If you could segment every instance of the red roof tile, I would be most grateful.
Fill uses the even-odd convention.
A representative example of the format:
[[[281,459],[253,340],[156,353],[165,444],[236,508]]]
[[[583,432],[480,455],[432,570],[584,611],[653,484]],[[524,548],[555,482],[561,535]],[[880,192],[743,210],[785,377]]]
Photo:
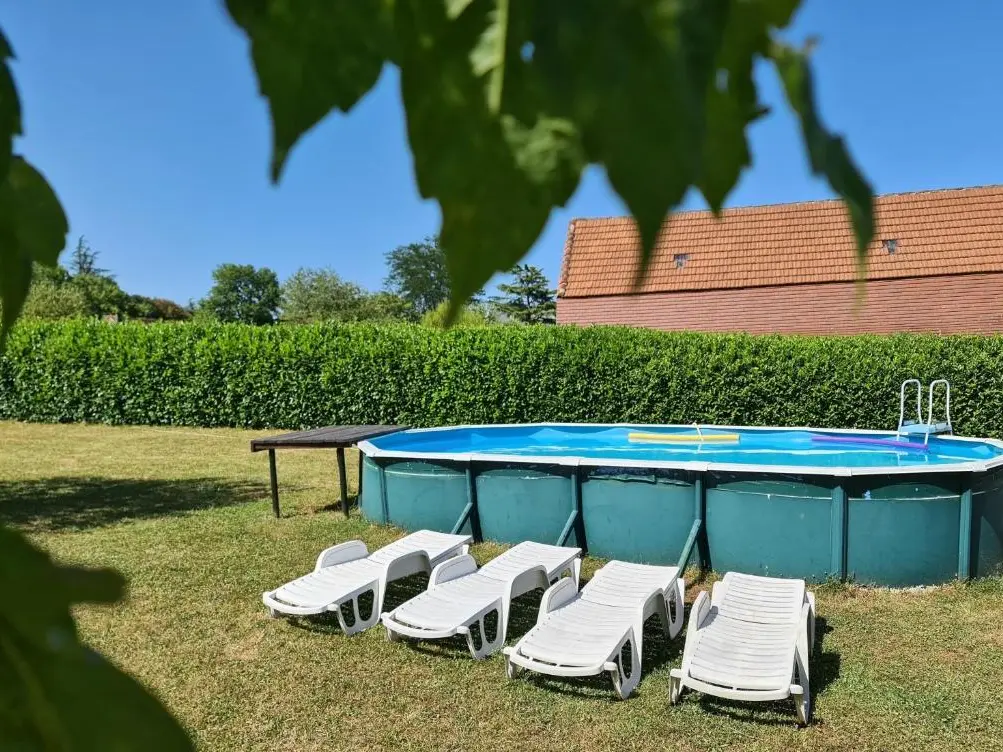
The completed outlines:
[[[632,218],[573,219],[568,229],[558,294],[568,298],[643,292],[722,289],[857,280],[854,240],[845,208],[838,199],[792,204],[725,209],[718,220],[708,210],[674,213],[661,232],[645,281],[637,291],[633,285],[639,260],[639,238]],[[877,231],[868,254],[867,279],[884,279],[1003,271],[1003,185],[880,196],[876,199]],[[891,254],[883,241],[895,240],[895,251]],[[675,254],[687,255],[681,266],[676,263]]]

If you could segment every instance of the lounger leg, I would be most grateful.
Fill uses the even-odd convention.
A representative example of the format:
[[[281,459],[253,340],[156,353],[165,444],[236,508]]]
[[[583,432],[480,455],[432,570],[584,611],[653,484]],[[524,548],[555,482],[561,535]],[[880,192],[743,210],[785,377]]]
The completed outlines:
[[[798,718],[798,722],[802,725],[806,725],[810,722],[812,710],[810,688],[809,659],[810,651],[809,642],[810,626],[806,625],[806,629],[799,635],[795,650],[795,670],[799,684],[791,687],[791,692],[795,702]],[[806,621],[810,623],[812,615],[809,611]]]
[[[639,683],[641,671],[641,659],[639,645],[635,639],[633,629],[631,629],[619,648],[614,662],[615,666],[610,671],[614,686],[621,699],[627,699]],[[623,663],[623,648],[629,643],[631,650],[631,665],[629,675],[624,672]]]
[[[669,696],[670,704],[674,705],[677,704],[681,696],[683,689],[682,679],[683,675],[681,669],[672,669],[670,672],[670,681]]]
[[[471,655],[476,660],[483,660],[498,650],[503,646],[505,638],[505,631],[502,623],[503,615],[500,608],[496,608],[480,617],[478,621],[478,627],[480,642],[479,646],[475,646],[472,630],[468,627],[466,633],[466,638]],[[497,614],[497,624],[494,639],[489,641],[486,634],[485,619],[492,613]]]
[[[668,612],[672,618],[668,630],[668,635],[670,639],[675,638],[683,628],[685,619],[685,583],[682,578],[678,578],[671,590],[667,595],[667,608]]]
[[[516,679],[520,671],[520,667],[513,663],[508,655],[505,656],[506,675],[509,680]]]
[[[808,647],[809,655],[813,654],[815,645],[815,614],[816,606],[814,594],[810,592],[806,594],[809,606],[808,619]]]
[[[797,714],[798,724],[802,726],[807,726],[810,721],[811,715],[811,703],[810,692],[805,684],[796,688],[802,691],[796,692],[792,692],[792,697],[794,700]]]
[[[672,594],[666,594],[666,597],[662,598],[656,606],[656,612],[663,629],[666,639],[671,639],[674,635],[672,627],[674,623],[670,615],[670,603],[672,598]]]
[[[347,637],[366,630],[375,625],[379,620],[382,607],[381,587],[377,585],[370,590],[365,591],[350,600],[354,615],[354,624],[348,625],[345,620],[341,608],[342,604],[337,604],[334,609],[342,631]],[[372,611],[368,618],[362,619],[360,611],[359,598],[367,592],[373,592],[373,602]]]

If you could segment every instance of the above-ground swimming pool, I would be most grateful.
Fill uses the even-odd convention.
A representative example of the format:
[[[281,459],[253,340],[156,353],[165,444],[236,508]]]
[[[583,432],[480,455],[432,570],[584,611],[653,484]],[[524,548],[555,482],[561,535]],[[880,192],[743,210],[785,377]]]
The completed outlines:
[[[893,432],[698,426],[539,424],[533,425],[469,426],[402,431],[360,443],[364,456],[361,507],[366,518],[411,529],[464,530],[479,538],[513,543],[525,540],[579,545],[595,556],[650,563],[698,563],[705,568],[819,580],[835,579],[896,586],[930,584],[1003,572],[1003,442],[955,437],[899,437]]]

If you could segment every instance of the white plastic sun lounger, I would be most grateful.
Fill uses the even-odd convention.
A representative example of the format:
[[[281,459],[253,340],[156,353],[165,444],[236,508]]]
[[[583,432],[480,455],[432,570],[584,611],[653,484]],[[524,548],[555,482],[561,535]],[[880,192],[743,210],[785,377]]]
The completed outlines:
[[[387,639],[393,641],[402,637],[422,639],[443,639],[459,634],[465,636],[472,656],[476,659],[483,659],[500,649],[505,644],[511,600],[536,588],[546,588],[565,571],[570,571],[576,590],[581,564],[579,548],[563,547],[532,542],[523,542],[508,550],[478,569],[475,560],[469,554],[452,559],[438,565],[431,574],[428,590],[381,617],[387,632]],[[485,621],[493,613],[497,619],[493,637],[489,636]]]
[[[513,646],[504,649],[508,677],[513,679],[520,668],[559,677],[580,677],[609,672],[619,696],[625,700],[638,685],[641,676],[643,624],[650,616],[658,614],[669,638],[675,637],[682,628],[685,584],[676,567],[635,564],[612,560],[597,572],[579,593],[573,580],[565,578],[547,590],[542,600],[537,624]],[[629,666],[625,666],[624,654],[629,648]]]
[[[794,697],[799,723],[807,724],[811,715],[808,662],[814,639],[815,599],[802,580],[770,578],[729,572],[713,587],[711,596],[701,591],[691,609],[681,667],[670,672],[670,701],[675,705],[685,687],[727,699],[753,701],[766,701]]]
[[[281,614],[299,616],[314,615],[330,611],[335,611],[342,630],[347,635],[358,633],[376,624],[381,614],[387,583],[423,571],[429,572],[435,565],[459,554],[466,554],[471,539],[470,535],[458,535],[422,530],[406,536],[370,554],[365,544],[358,540],[342,543],[327,549],[319,555],[314,571],[290,582],[275,590],[263,593],[262,599],[273,617]],[[370,592],[374,595],[372,612],[366,619],[360,614],[359,597]],[[346,623],[341,606],[351,602],[355,621],[350,625]]]

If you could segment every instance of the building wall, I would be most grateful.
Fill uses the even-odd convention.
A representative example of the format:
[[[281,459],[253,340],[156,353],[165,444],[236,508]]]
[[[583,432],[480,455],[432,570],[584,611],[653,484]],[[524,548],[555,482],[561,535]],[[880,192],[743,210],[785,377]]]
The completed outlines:
[[[670,330],[720,331],[757,333],[836,334],[915,332],[954,333],[991,333],[1003,331],[1003,273],[994,273],[870,281],[865,284],[866,296],[861,303],[855,283],[833,283],[708,291],[620,295],[584,298],[557,298],[557,321],[562,324],[614,324]]]

